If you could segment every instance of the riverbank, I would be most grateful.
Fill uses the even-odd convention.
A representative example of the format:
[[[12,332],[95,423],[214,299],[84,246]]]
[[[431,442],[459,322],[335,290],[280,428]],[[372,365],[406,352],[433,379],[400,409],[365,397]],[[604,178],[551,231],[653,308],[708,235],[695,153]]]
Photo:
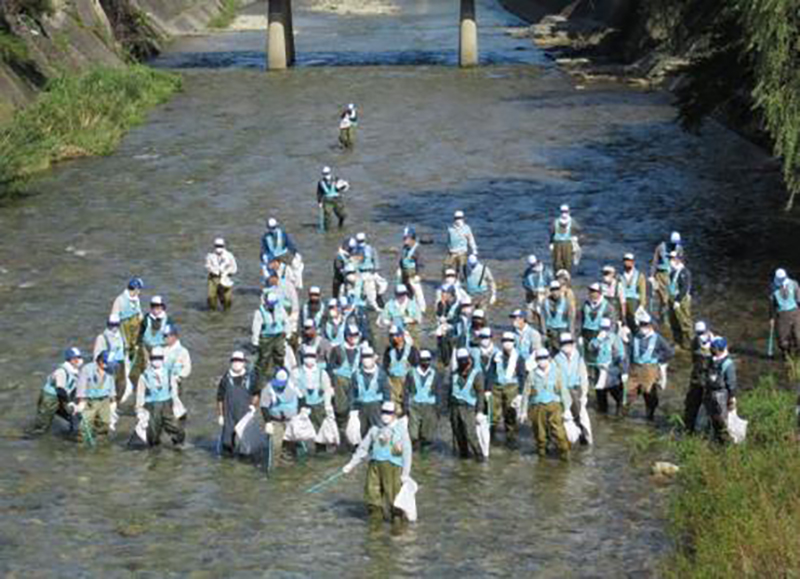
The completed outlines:
[[[800,574],[800,551],[795,533],[800,526],[800,489],[796,482],[800,476],[800,447],[797,442],[794,394],[778,388],[774,377],[767,376],[755,388],[741,395],[738,404],[739,413],[749,420],[747,442],[743,445],[720,448],[714,443],[697,439],[684,439],[675,445],[676,458],[681,467],[669,509],[669,521],[676,548],[664,563],[663,575],[669,577],[786,577]]]
[[[120,68],[97,68],[77,76],[66,75],[51,82],[35,102],[17,113],[9,124],[0,130],[0,191],[14,192],[32,175],[45,170],[58,161],[88,156],[109,154],[114,150],[127,131],[144,120],[146,110],[164,102],[180,88],[181,80],[178,75],[152,69],[142,65],[133,65]]]
[[[800,23],[795,17],[797,4],[791,0],[768,4],[761,0],[729,4],[721,0],[689,0],[673,3],[656,0],[500,0],[506,9],[531,23],[528,35],[536,45],[548,51],[561,67],[582,83],[597,81],[618,81],[648,88],[665,88],[675,95],[679,121],[686,130],[700,131],[706,118],[713,118],[772,153],[775,158],[774,171],[781,167],[788,195],[785,208],[791,210],[800,187],[800,151],[796,136],[800,131],[800,104],[795,97],[797,84],[800,80],[800,60],[796,47],[800,34]]]

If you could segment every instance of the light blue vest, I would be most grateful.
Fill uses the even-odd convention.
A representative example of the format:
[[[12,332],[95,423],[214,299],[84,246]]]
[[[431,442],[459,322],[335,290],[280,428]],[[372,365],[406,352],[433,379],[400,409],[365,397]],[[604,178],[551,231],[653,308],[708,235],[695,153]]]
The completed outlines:
[[[380,428],[377,435],[373,438],[370,450],[370,460],[378,462],[389,462],[399,467],[403,467],[403,459],[402,454],[398,455],[393,452],[393,447],[403,444],[403,437],[402,426],[398,420],[389,427]]]
[[[654,354],[658,339],[658,335],[655,333],[644,339],[636,335],[633,341],[632,363],[638,365],[654,365],[660,363]],[[643,351],[642,341],[647,341]]]
[[[418,370],[412,370],[412,376],[415,387],[415,393],[412,400],[414,404],[425,405],[432,405],[436,403],[436,399],[433,387],[436,376],[436,372],[433,368],[429,368],[427,374],[424,375],[424,381],[422,376]]]
[[[477,396],[474,387],[474,382],[481,370],[474,367],[465,381],[459,373],[453,373],[452,386],[452,396],[456,399],[472,407],[477,406]]]
[[[297,393],[288,384],[280,391],[273,386],[270,386],[273,397],[271,404],[268,409],[269,415],[276,419],[290,419],[297,415],[299,410],[299,399]]]
[[[324,328],[324,337],[330,342],[332,346],[338,346],[343,344],[345,340],[345,320],[343,317],[340,324],[334,324],[330,321],[326,321]]]
[[[284,315],[284,309],[276,307],[274,311],[270,313],[263,305],[259,308],[262,318],[261,337],[273,337],[284,333],[285,320]]]
[[[145,403],[149,403],[166,402],[172,399],[172,395],[169,374],[165,366],[157,370],[151,367],[147,368],[142,375],[145,382]]]
[[[146,326],[142,340],[145,346],[150,349],[160,346],[164,346],[166,339],[164,333],[164,329],[172,323],[166,315],[161,321],[159,329],[155,331],[154,326],[155,322],[151,316],[146,321]]]
[[[53,373],[49,375],[43,387],[43,391],[48,394],[53,396],[57,396],[57,391],[55,377],[55,373],[61,371],[66,375],[65,386],[65,390],[70,397],[75,389],[77,376],[66,369],[62,363]]]
[[[333,370],[335,375],[345,378],[352,378],[353,373],[359,368],[361,360],[361,350],[360,346],[354,349],[355,353],[352,363],[349,360],[347,354],[348,350],[344,346],[340,346],[343,356],[342,354],[343,361],[341,365]]]
[[[303,392],[306,402],[310,406],[317,406],[324,403],[324,395],[322,386],[323,382],[322,377],[323,369],[318,366],[316,374],[312,384],[307,383],[307,373],[305,368],[302,366],[298,368],[298,381],[301,392]]]
[[[366,404],[381,402],[383,399],[383,394],[380,386],[380,371],[376,369],[372,377],[368,386],[365,384],[363,371],[355,373],[357,386],[356,399],[359,403]]]
[[[320,182],[321,187],[322,187],[325,199],[333,199],[339,197],[339,192],[336,186],[334,178],[329,181],[322,179]]]
[[[273,232],[268,233],[266,240],[270,255],[274,257],[280,257],[287,253],[286,241],[284,233],[279,227]]]
[[[773,293],[773,295],[776,305],[777,311],[780,312],[794,311],[798,308],[798,304],[796,292],[797,285],[790,281],[787,288],[785,295],[781,288],[776,289]]]
[[[515,330],[515,348],[523,360],[527,361],[533,354],[534,330],[527,324],[520,335],[519,330]]]
[[[547,377],[543,378],[537,371],[533,371],[533,390],[529,398],[529,404],[534,405],[538,404],[543,405],[561,401],[560,395],[557,391],[557,378],[558,368],[551,365]]]
[[[468,252],[468,236],[471,231],[469,225],[465,225],[460,228],[456,228],[453,226],[448,226],[448,249],[450,253],[456,253],[460,254]]]
[[[626,281],[626,276],[623,274],[620,278],[623,286],[624,296],[625,300],[639,300],[639,293],[638,288],[640,273],[637,269],[634,269],[630,284],[630,286]]]
[[[669,253],[666,242],[662,242],[659,246],[659,259],[656,265],[656,268],[658,271],[667,272],[670,270],[670,262]]]
[[[120,332],[112,338],[109,334],[108,330],[105,330],[102,335],[106,345],[105,350],[107,353],[109,363],[116,364],[125,360],[125,346],[122,334]]]
[[[554,231],[553,242],[567,242],[571,241],[572,237],[571,230],[572,232],[572,220],[570,219],[565,228],[561,223],[559,219],[556,219],[554,223]]]
[[[480,263],[473,267],[470,271],[466,281],[466,291],[471,295],[477,295],[485,293],[488,291],[488,283],[486,277],[486,265]]]
[[[122,304],[119,313],[120,321],[124,321],[134,317],[140,316],[142,312],[141,305],[139,300],[131,300],[129,294],[126,290],[122,295]]]
[[[602,340],[598,337],[593,338],[590,344],[597,352],[596,360],[589,365],[598,366],[610,366],[614,360],[614,351],[620,352],[624,352],[624,348],[622,340],[618,334],[610,334]]]
[[[418,247],[418,243],[414,243],[411,247],[403,246],[402,255],[400,262],[400,267],[405,270],[416,270],[416,261],[415,254]]]
[[[569,361],[563,353],[560,353],[556,356],[555,361],[562,375],[563,384],[569,389],[575,389],[581,387],[581,375],[580,370],[582,359],[579,353],[576,350]]]
[[[518,376],[515,370],[511,377],[509,380],[507,371],[510,360],[504,353],[500,353],[495,359],[494,377],[496,382],[497,383],[502,386],[514,384],[518,384]]]
[[[309,304],[303,304],[302,315],[303,320],[311,318],[314,322],[316,328],[320,328],[322,321],[324,312],[324,308],[320,307],[318,311],[311,317],[310,311]]]
[[[567,301],[565,297],[561,296],[554,312],[553,310],[552,301],[548,298],[545,302],[544,306],[545,324],[546,328],[558,330],[559,329],[565,329],[568,327],[567,312]]]
[[[359,271],[364,272],[371,272],[375,270],[376,266],[375,251],[373,247],[369,245],[365,245],[362,249],[363,259],[359,265]]]
[[[85,368],[81,371],[86,371],[89,375],[86,385],[85,397],[89,399],[100,399],[110,397],[115,389],[114,377],[109,372],[105,372],[102,379],[98,375],[96,362],[92,362],[83,367]]]
[[[401,312],[400,307],[396,299],[391,299],[386,305],[384,310],[391,323],[396,326],[401,330],[406,330],[405,319],[406,316],[414,318],[418,318],[418,308],[415,300],[409,299],[406,307],[405,314]]]
[[[411,346],[407,341],[404,345],[401,355],[399,357],[396,348],[392,347],[389,352],[390,354],[390,361],[388,371],[389,375],[394,378],[402,378],[407,376],[409,369],[408,359],[411,352]]]
[[[532,267],[527,268],[523,277],[523,287],[531,291],[535,291],[545,289],[549,284],[549,276],[544,268],[538,272]]]
[[[588,303],[584,304],[583,313],[583,329],[591,331],[599,331],[601,322],[604,316],[608,306],[608,302],[602,297],[599,308],[593,309]]]

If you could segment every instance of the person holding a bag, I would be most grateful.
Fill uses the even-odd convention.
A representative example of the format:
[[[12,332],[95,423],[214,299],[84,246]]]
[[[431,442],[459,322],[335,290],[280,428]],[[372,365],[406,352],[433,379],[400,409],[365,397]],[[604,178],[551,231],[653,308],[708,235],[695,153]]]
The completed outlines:
[[[268,382],[261,392],[260,399],[260,406],[265,423],[265,432],[269,438],[271,456],[275,458],[283,458],[284,438],[289,422],[303,411],[310,412],[305,406],[303,394],[291,379],[285,368],[279,368],[275,374],[274,378]],[[294,455],[295,447],[295,442],[287,444],[287,451]]]
[[[711,343],[712,364],[709,371],[704,394],[704,405],[712,425],[714,434],[714,439],[722,445],[730,441],[727,425],[728,413],[736,410],[737,379],[734,361],[729,356],[727,339],[723,337],[715,337]]]
[[[250,412],[254,412],[259,403],[260,391],[258,387],[258,381],[253,370],[247,368],[245,356],[242,351],[234,351],[231,356],[229,369],[221,379],[217,389],[217,402],[218,424],[222,429],[220,450],[229,453],[240,453],[239,447],[235,429],[236,425]]]
[[[477,427],[480,416],[483,423],[486,419],[486,410],[488,402],[484,392],[484,378],[480,368],[476,366],[470,353],[466,348],[459,348],[456,353],[456,359],[457,367],[451,378],[451,393],[450,397],[451,425],[453,433],[454,445],[461,458],[469,458],[471,454],[478,462],[482,462],[486,459],[478,438]]]
[[[412,447],[408,432],[406,419],[397,419],[395,404],[389,401],[383,403],[380,408],[380,423],[371,427],[359,445],[352,458],[342,469],[345,474],[352,472],[358,464],[368,457],[369,463],[365,487],[365,501],[371,517],[381,517],[388,521],[402,516],[402,512],[394,506],[395,500],[403,484],[411,482]]]
[[[541,348],[535,352],[536,368],[527,377],[522,397],[522,403],[519,416],[520,422],[529,421],[533,432],[537,454],[541,457],[546,456],[548,440],[556,444],[561,460],[568,460],[570,447],[564,424],[564,416],[570,412],[572,400],[568,390],[565,386],[562,375],[557,365],[551,362],[549,350]]]
[[[360,433],[362,438],[366,435],[370,428],[381,424],[381,403],[390,400],[390,390],[387,376],[383,368],[377,364],[375,351],[366,343],[362,347],[361,360],[361,367],[355,371],[351,380],[351,392],[349,398],[351,402],[351,420],[355,420],[354,413],[356,414],[360,423]]]
[[[659,366],[667,364],[674,355],[674,348],[653,328],[651,315],[645,313],[640,317],[638,334],[633,338],[631,350],[631,366],[626,399],[623,408],[623,416],[627,415],[640,392],[644,397],[648,420],[652,421],[659,402],[658,389],[667,386]]]
[[[233,284],[232,276],[236,275],[238,268],[234,255],[226,249],[225,240],[221,238],[216,238],[214,244],[214,250],[207,254],[205,267],[208,273],[208,280],[207,303],[209,310],[216,310],[220,304],[224,310],[229,310],[232,304]]]
[[[302,394],[306,405],[310,410],[310,419],[316,432],[321,429],[325,420],[330,420],[335,422],[333,406],[333,399],[334,393],[329,375],[318,361],[318,353],[316,348],[312,346],[304,346],[301,351],[301,365],[292,371],[292,379]],[[326,448],[326,444],[319,444],[316,449],[323,452]]]
[[[577,245],[580,228],[571,216],[569,206],[565,204],[560,206],[560,216],[554,220],[551,228],[550,247],[553,258],[553,270],[557,272],[561,270],[565,270],[571,274],[574,261],[575,250]]]
[[[561,350],[555,357],[554,361],[562,374],[562,379],[572,399],[571,413],[581,432],[580,440],[582,444],[592,445],[593,441],[592,429],[587,408],[589,383],[587,370],[585,362],[579,351],[576,347],[574,339],[571,333],[565,332],[560,335]]]
[[[628,379],[628,359],[625,346],[620,336],[615,330],[616,326],[610,318],[603,318],[600,323],[600,332],[586,344],[586,362],[590,384],[595,388],[598,413],[607,414],[609,410],[608,394],[616,401],[616,414],[621,413],[624,397],[624,388]]]

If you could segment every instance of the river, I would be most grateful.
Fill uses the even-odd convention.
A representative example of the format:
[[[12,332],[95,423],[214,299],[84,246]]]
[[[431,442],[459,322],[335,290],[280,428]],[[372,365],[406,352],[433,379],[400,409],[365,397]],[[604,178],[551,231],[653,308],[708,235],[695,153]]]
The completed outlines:
[[[258,294],[258,244],[267,216],[277,215],[297,240],[307,264],[306,282],[330,291],[331,260],[342,234],[317,234],[314,190],[320,167],[329,165],[350,182],[348,235],[363,230],[375,240],[389,274],[403,226],[410,223],[436,243],[423,247],[429,262],[426,291],[431,299],[452,210],[464,209],[485,258],[501,282],[500,302],[491,315],[500,327],[523,296],[517,282],[527,253],[546,254],[548,225],[561,203],[569,203],[585,231],[585,259],[577,270],[577,286],[586,287],[605,262],[617,263],[626,250],[648,259],[655,245],[675,228],[683,233],[695,280],[697,310],[714,321],[738,347],[746,380],[764,368],[765,281],[775,264],[764,258],[774,251],[797,261],[770,218],[780,199],[780,182],[761,151],[713,122],[697,137],[677,128],[669,95],[612,84],[577,85],[528,42],[508,33],[523,24],[490,0],[477,0],[482,66],[468,71],[456,68],[458,2],[395,0],[389,14],[341,15],[314,10],[303,0],[294,2],[299,67],[282,73],[264,73],[264,32],[223,32],[178,40],[154,65],[183,72],[186,89],[126,137],[116,154],[62,165],[34,184],[33,194],[0,210],[0,405],[0,514],[0,570],[7,576],[107,576],[187,574],[198,577],[271,575],[290,576],[505,576],[514,571],[542,577],[652,575],[670,545],[662,518],[666,489],[648,478],[646,461],[631,461],[631,439],[646,433],[641,407],[629,421],[596,418],[596,446],[575,451],[571,465],[534,457],[526,434],[523,454],[496,449],[488,466],[454,459],[449,450],[449,428],[440,427],[444,441],[432,454],[414,459],[421,522],[405,529],[369,525],[361,504],[363,470],[316,495],[301,492],[345,461],[342,455],[314,459],[266,478],[250,464],[215,458],[215,388],[232,349],[245,344]],[[89,349],[117,293],[134,273],[146,279],[146,296],[161,293],[182,328],[195,365],[184,400],[189,408],[189,449],[131,453],[124,448],[133,424],[125,417],[113,445],[90,451],[58,436],[28,441],[19,435],[33,415],[40,386],[68,343]],[[224,235],[243,270],[231,313],[205,312],[204,255],[217,235]],[[354,152],[337,150],[337,109],[350,101],[361,106],[361,124]],[[666,396],[665,413],[678,411],[682,397],[673,390]],[[678,381],[686,377],[686,357],[678,360]]]

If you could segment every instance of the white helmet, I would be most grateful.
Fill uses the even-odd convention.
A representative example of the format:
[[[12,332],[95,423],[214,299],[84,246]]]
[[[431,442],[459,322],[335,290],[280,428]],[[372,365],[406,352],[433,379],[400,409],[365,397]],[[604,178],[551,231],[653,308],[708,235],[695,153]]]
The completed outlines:
[[[323,176],[330,175],[332,171],[330,167],[328,166],[324,166],[322,170],[322,174],[325,175]]]

